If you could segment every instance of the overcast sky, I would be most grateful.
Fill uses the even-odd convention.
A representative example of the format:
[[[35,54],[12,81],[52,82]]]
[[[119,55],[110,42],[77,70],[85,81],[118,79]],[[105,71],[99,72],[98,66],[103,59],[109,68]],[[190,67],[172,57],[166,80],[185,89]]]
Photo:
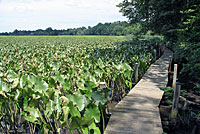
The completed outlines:
[[[83,26],[87,27],[88,26],[93,26],[99,23],[119,21],[128,20],[119,13],[119,8],[115,6],[123,0],[0,0],[0,32],[10,32],[16,29],[21,30],[27,30],[46,29],[47,27],[51,27],[54,29],[61,29],[74,28]]]

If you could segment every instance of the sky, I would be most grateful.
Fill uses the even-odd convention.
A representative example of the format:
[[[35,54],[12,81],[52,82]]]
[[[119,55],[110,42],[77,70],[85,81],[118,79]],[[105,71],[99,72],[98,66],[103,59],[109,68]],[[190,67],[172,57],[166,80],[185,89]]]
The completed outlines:
[[[11,32],[16,29],[21,30],[29,30],[46,29],[47,27],[51,27],[54,29],[60,29],[75,28],[85,26],[85,27],[89,26],[93,26],[101,22],[101,23],[119,21],[124,21],[128,20],[118,11],[120,10],[116,5],[123,1],[121,0],[0,0],[0,32]]]

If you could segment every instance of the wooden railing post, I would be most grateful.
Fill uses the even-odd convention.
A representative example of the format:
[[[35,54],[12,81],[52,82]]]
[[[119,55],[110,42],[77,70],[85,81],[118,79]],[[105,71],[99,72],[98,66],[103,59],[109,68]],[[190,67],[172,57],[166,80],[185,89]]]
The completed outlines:
[[[156,61],[157,56],[157,52],[155,48],[154,51],[154,55]]]
[[[177,64],[174,64],[174,71],[173,78],[172,89],[175,90],[176,86],[177,72]]]
[[[177,82],[176,85],[176,87],[174,91],[173,102],[172,108],[171,115],[172,120],[175,120],[177,116],[178,112],[178,106],[180,93],[181,87],[180,83]]]
[[[150,65],[150,54],[148,54],[147,57],[147,65]]]
[[[138,63],[135,63],[135,85],[138,81]]]
[[[169,71],[171,74],[172,68],[172,57],[170,57],[169,66]]]
[[[161,53],[161,45],[159,43],[158,48],[158,57],[160,57]]]
[[[164,52],[165,48],[165,44],[163,44],[162,47],[162,54]]]

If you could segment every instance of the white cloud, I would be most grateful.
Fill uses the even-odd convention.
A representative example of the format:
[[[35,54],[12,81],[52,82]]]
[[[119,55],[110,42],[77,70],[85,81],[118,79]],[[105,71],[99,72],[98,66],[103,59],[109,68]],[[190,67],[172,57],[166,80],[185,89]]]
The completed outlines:
[[[120,10],[115,6],[123,0],[0,0],[0,32],[5,31],[12,31],[15,29],[27,29],[25,30],[32,29],[45,28],[50,26],[54,28],[65,29],[71,27],[76,27],[94,25],[100,22],[111,22],[121,20],[127,20],[118,11]]]

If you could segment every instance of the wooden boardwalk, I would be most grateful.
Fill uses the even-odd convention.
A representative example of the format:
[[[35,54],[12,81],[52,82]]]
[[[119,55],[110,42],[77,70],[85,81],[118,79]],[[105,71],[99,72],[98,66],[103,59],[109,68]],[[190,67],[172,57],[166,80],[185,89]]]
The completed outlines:
[[[166,87],[168,79],[168,69],[171,56],[172,58],[172,53],[170,50],[166,49],[163,55],[153,64],[152,64],[143,77],[138,83],[128,94],[125,98],[116,105],[116,109],[114,111],[106,128],[105,133],[106,134],[162,134],[163,131],[160,117],[159,108],[158,108],[160,101],[162,98],[164,92],[159,89],[162,88]]]

